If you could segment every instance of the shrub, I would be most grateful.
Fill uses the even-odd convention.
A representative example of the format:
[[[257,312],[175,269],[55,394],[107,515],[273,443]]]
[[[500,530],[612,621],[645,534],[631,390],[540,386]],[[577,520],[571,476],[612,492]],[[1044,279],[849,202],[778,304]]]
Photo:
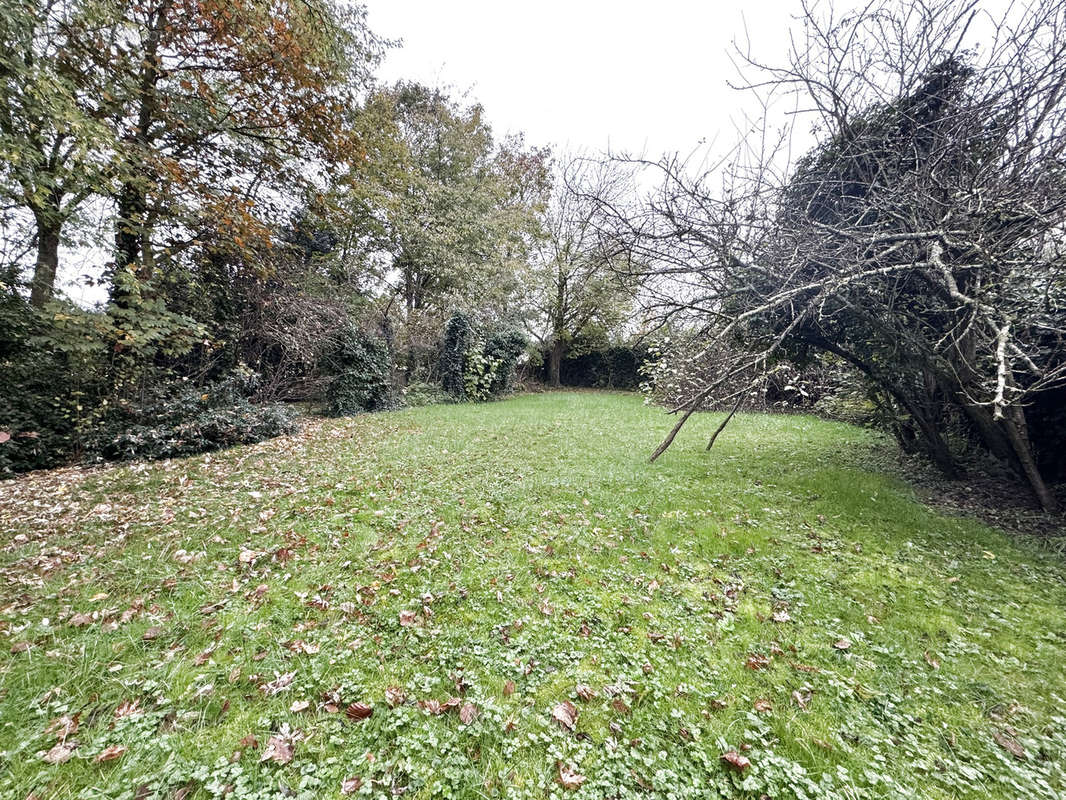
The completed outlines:
[[[328,413],[339,416],[386,409],[393,405],[390,378],[392,361],[387,344],[350,324],[342,335],[335,337],[324,360],[328,371],[334,374],[326,389],[326,404]]]
[[[37,312],[18,296],[13,294],[0,297],[0,476],[7,477],[19,472],[57,466],[68,462],[83,450],[83,432],[92,428],[105,388],[103,369],[106,347],[97,340],[94,329],[102,315],[64,308],[57,303],[52,316]]]
[[[440,376],[442,389],[455,400],[462,400],[466,398],[466,377],[468,353],[474,344],[475,335],[473,326],[469,318],[465,313],[456,311],[445,325],[440,357]]]
[[[513,386],[517,363],[527,346],[527,339],[522,332],[512,327],[490,329],[475,327],[466,313],[456,311],[446,324],[441,348],[440,363],[441,384],[444,391],[454,399],[481,401],[502,395]]]
[[[635,390],[640,387],[642,380],[642,367],[650,357],[646,347],[623,344],[587,346],[578,339],[560,363],[560,380],[563,385],[592,388]],[[547,380],[548,353],[544,353],[541,357],[543,364],[540,371],[543,380]]]
[[[492,379],[489,386],[489,394],[494,397],[504,394],[513,387],[519,359],[528,347],[528,340],[525,334],[515,328],[502,328],[489,335],[484,348],[485,356],[495,362]]]
[[[450,398],[436,384],[419,381],[410,383],[403,389],[403,401],[405,406],[412,408],[438,404],[446,402]]]
[[[186,381],[175,382],[156,390],[153,397],[144,403],[127,405],[100,426],[94,441],[90,441],[92,451],[106,458],[116,459],[139,458],[157,459],[182,456],[260,441],[292,431],[295,427],[293,415],[279,404],[255,405],[247,398],[256,391],[257,376],[248,369],[239,369],[218,382],[202,386]]]

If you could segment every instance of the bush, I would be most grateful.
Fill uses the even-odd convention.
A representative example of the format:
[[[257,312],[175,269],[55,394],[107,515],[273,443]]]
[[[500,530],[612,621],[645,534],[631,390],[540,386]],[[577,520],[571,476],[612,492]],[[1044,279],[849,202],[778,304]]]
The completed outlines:
[[[518,361],[527,346],[527,339],[521,331],[510,327],[492,329],[476,328],[467,314],[456,311],[446,325],[441,347],[440,366],[442,389],[455,400],[484,401],[503,394],[512,388]]]
[[[573,344],[570,354],[563,358],[560,364],[560,382],[566,386],[607,389],[638,390],[642,381],[642,367],[649,358],[648,350],[642,346],[618,345],[602,345],[588,348],[579,340]],[[546,351],[542,356],[541,378],[546,382],[549,357]]]
[[[528,340],[524,333],[514,328],[502,328],[488,335],[484,350],[486,357],[495,361],[492,380],[489,385],[489,395],[499,396],[511,390],[514,384],[518,361],[528,346]]]
[[[257,388],[257,375],[244,368],[219,381],[203,387],[184,381],[161,388],[149,402],[126,406],[102,424],[90,446],[92,452],[109,459],[145,458],[150,459],[177,457],[260,441],[292,431],[295,427],[293,415],[280,404],[253,405],[248,398]]]
[[[462,312],[456,311],[445,325],[440,357],[440,376],[442,389],[455,400],[467,399],[466,376],[468,365],[468,355],[474,343],[474,329],[469,317]]]
[[[444,403],[450,398],[435,384],[420,381],[408,384],[403,391],[403,401],[405,406],[413,408]]]
[[[328,413],[340,416],[387,409],[393,405],[390,378],[392,364],[389,349],[385,343],[371,336],[350,323],[345,332],[334,339],[324,360],[328,371],[334,373],[326,389],[326,404]]]
[[[21,298],[13,294],[0,297],[0,478],[34,469],[54,467],[68,462],[83,451],[83,432],[93,427],[105,388],[103,366],[107,349],[95,339],[94,328],[100,316],[56,306],[53,320],[33,309]]]

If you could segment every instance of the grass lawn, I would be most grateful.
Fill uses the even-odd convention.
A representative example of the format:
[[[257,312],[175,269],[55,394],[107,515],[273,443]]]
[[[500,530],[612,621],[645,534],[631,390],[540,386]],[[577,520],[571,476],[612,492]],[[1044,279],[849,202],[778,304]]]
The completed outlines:
[[[85,471],[40,472],[0,486],[0,799],[68,798],[479,797],[1062,798],[1066,789],[1066,562],[972,521],[944,517],[918,504],[905,484],[871,470],[886,443],[870,432],[806,417],[749,415],[736,418],[710,454],[702,450],[720,415],[696,416],[656,465],[645,460],[673,419],[625,394],[550,393],[479,406],[442,406],[310,424],[301,435],[186,460]]]

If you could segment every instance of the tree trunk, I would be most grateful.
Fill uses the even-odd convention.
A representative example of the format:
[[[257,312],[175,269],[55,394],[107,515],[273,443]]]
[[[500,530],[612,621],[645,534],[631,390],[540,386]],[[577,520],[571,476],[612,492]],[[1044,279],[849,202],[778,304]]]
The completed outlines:
[[[549,382],[551,386],[557,388],[561,387],[561,380],[560,376],[561,368],[561,363],[564,352],[564,344],[560,337],[554,337],[549,358]]]
[[[1023,411],[1017,407],[1011,407],[1006,410],[1007,415],[1002,422],[1023,473],[1042,509],[1046,512],[1058,512],[1058,502],[1044,481],[1034,458]]]
[[[37,259],[32,280],[30,301],[34,307],[40,308],[53,298],[55,280],[58,268],[60,233],[60,227],[58,223],[50,223],[39,219],[37,223],[38,249]]]

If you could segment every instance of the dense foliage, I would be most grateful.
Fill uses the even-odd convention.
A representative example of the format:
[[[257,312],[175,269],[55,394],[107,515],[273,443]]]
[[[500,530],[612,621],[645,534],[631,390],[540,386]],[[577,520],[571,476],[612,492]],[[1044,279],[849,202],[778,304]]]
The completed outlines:
[[[54,0],[0,0],[0,195],[4,199],[4,276],[0,331],[3,394],[0,404],[0,467],[4,474],[79,459],[171,456],[275,435],[289,426],[277,403],[300,401],[339,416],[439,398],[483,400],[509,391],[525,348],[522,268],[538,237],[551,182],[547,150],[527,147],[520,136],[496,141],[480,107],[416,83],[375,86],[371,74],[385,46],[367,27],[364,8],[327,0],[214,2]],[[462,343],[449,342],[445,324],[455,307],[470,308],[472,327]],[[75,244],[96,261],[90,275],[74,276],[64,259]],[[64,288],[88,289],[98,302],[83,308],[65,298]]]

